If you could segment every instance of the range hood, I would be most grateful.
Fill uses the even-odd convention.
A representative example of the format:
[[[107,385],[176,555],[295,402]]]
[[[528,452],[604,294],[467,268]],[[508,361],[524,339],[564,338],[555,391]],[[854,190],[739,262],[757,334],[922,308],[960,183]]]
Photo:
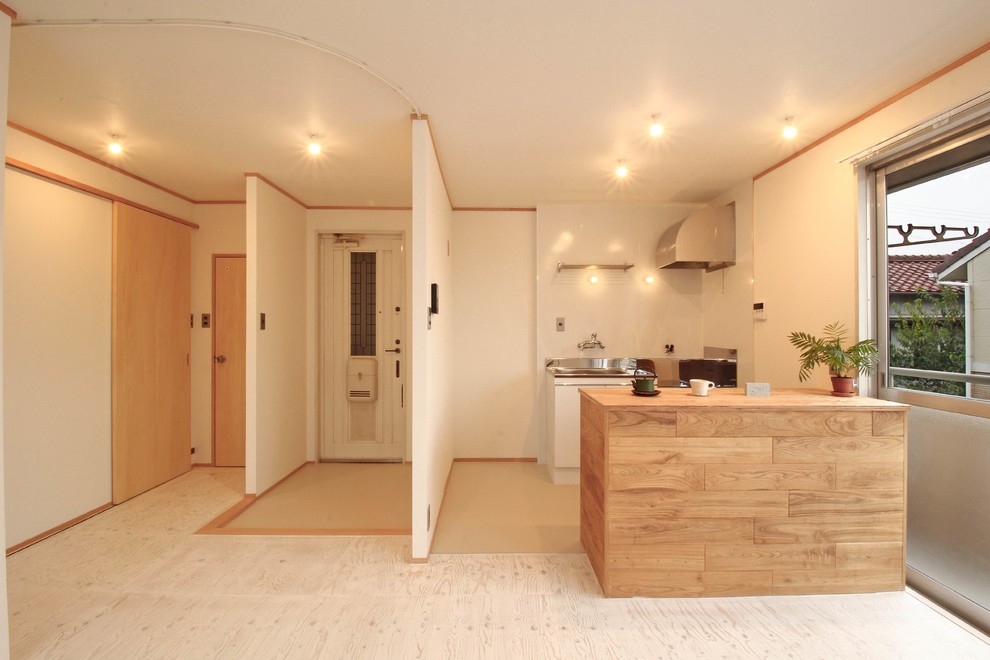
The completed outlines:
[[[657,268],[704,269],[709,272],[727,267],[735,264],[735,223],[734,204],[724,206],[703,208],[667,229],[660,238],[657,247]]]

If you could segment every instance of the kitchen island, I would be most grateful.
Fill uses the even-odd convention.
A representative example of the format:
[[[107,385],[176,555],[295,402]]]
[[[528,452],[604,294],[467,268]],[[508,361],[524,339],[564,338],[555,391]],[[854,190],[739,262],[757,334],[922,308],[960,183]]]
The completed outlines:
[[[909,406],[865,397],[839,398],[819,390],[776,390],[768,397],[751,397],[737,389],[719,389],[702,398],[680,389],[663,390],[659,397],[636,397],[629,390],[585,389],[581,391],[581,541],[606,597],[667,597],[855,593],[904,589],[906,414]]]

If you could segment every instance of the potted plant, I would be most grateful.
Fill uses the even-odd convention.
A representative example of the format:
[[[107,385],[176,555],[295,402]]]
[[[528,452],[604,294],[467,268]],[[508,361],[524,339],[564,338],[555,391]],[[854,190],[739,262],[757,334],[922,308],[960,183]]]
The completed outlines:
[[[835,322],[825,327],[821,338],[802,332],[792,332],[789,336],[790,343],[801,351],[799,378],[802,383],[810,377],[813,369],[819,365],[825,365],[829,368],[833,387],[832,395],[848,397],[856,396],[854,378],[857,374],[868,374],[875,370],[878,359],[878,348],[875,340],[868,339],[843,347],[846,337],[846,330],[841,323]]]

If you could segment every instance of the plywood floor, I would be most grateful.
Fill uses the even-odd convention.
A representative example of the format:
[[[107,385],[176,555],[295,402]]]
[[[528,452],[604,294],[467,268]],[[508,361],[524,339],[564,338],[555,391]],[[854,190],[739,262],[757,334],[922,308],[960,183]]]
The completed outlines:
[[[985,658],[990,656],[990,642],[953,621],[909,592],[846,596],[715,599],[603,599],[585,556],[578,554],[435,555],[428,564],[408,564],[409,537],[197,536],[194,531],[241,499],[243,470],[198,468],[181,477],[11,556],[7,559],[12,658],[583,658]]]

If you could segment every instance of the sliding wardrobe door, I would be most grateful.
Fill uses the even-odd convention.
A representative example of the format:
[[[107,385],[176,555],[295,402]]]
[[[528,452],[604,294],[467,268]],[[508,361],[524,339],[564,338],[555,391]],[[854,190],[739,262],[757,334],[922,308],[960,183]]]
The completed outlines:
[[[190,470],[190,390],[191,228],[156,215],[115,202],[113,220],[112,420],[112,454],[113,502],[119,503]]]

